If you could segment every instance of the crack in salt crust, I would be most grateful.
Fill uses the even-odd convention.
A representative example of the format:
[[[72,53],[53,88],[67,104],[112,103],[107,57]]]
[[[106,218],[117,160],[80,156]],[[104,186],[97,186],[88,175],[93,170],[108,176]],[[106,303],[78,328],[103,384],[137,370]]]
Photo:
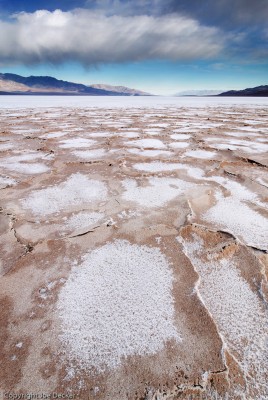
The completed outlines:
[[[29,197],[21,201],[22,205],[25,209],[30,209],[34,214],[49,215],[72,206],[80,206],[85,203],[90,203],[97,200],[104,200],[107,195],[107,189],[105,184],[100,181],[90,179],[83,175],[78,173],[70,176],[66,181],[59,184],[59,185],[36,191],[31,193]]]
[[[159,249],[141,245],[132,244],[124,240],[117,240],[92,251],[85,256],[82,265],[73,269],[69,278],[60,293],[57,307],[62,325],[62,333],[60,337],[68,352],[69,360],[74,360],[83,368],[93,368],[98,371],[119,366],[121,362],[129,356],[136,355],[142,356],[156,353],[164,348],[166,342],[170,340],[181,341],[173,320],[174,308],[172,293],[171,294],[173,278],[171,269],[166,258]]]

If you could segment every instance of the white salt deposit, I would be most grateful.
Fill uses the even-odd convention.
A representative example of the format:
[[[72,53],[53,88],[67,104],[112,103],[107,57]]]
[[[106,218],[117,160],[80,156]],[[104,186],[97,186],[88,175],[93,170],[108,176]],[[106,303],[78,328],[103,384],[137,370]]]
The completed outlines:
[[[122,182],[125,191],[122,196],[125,200],[137,202],[139,204],[144,207],[160,207],[169,201],[173,199],[179,195],[184,194],[190,189],[196,185],[179,179],[171,178],[163,178],[153,177],[148,180],[150,186],[138,186],[136,181],[132,179],[127,179]]]
[[[91,150],[77,150],[72,152],[76,157],[84,159],[95,159],[104,157],[107,153],[104,149],[93,149]]]
[[[268,250],[268,220],[263,216],[245,204],[237,197],[232,196],[224,197],[221,192],[217,192],[216,197],[217,203],[205,213],[202,215],[203,219],[209,222],[218,229],[224,230],[229,232],[243,241],[248,245],[263,249]]]
[[[175,143],[170,143],[169,146],[170,147],[174,149],[180,149],[187,148],[189,145],[189,143],[185,142],[173,142]]]
[[[47,133],[41,136],[41,138],[45,138],[49,139],[58,138],[66,135],[68,133],[64,132],[57,132],[53,133]]]
[[[176,133],[178,134],[174,134],[170,135],[171,138],[175,140],[183,140],[190,139],[191,137],[191,135],[187,134],[182,134]]]
[[[97,212],[93,212],[81,211],[80,213],[74,214],[67,220],[66,225],[69,229],[74,229],[72,230],[86,228],[97,223],[103,219],[105,214]]]
[[[23,163],[18,163],[16,164],[14,163],[10,163],[3,166],[10,170],[25,174],[37,174],[44,173],[50,170],[50,168],[45,165],[46,164],[38,163],[27,163],[29,164]]]
[[[149,148],[162,149],[166,148],[166,147],[162,141],[158,139],[142,139],[134,141],[124,143],[129,146],[139,147],[144,148]]]
[[[8,186],[12,186],[16,184],[16,180],[15,180],[12,178],[4,176],[0,176],[0,188],[4,188]]]
[[[128,138],[135,138],[139,137],[139,132],[135,131],[137,132],[132,131],[134,132],[128,131],[130,132],[121,132],[117,135]]]
[[[134,149],[128,149],[128,152],[134,154],[146,157],[155,157],[163,155],[164,156],[169,156],[173,154],[169,151],[161,150],[143,150],[132,148]]]
[[[152,172],[172,171],[178,169],[180,169],[181,165],[182,164],[176,163],[169,163],[157,162],[154,162],[150,163],[138,163],[133,165],[133,168],[141,171]]]
[[[243,389],[243,396],[240,398],[251,398],[246,390],[254,388],[258,390],[259,395],[253,398],[266,399],[262,395],[267,394],[267,375],[268,371],[267,364],[267,317],[257,294],[253,293],[249,285],[240,274],[233,260],[223,259],[213,259],[207,262],[201,261],[201,257],[208,251],[203,246],[202,241],[196,237],[193,241],[186,241],[179,237],[178,240],[183,243],[185,253],[189,258],[200,277],[196,288],[200,297],[216,323],[222,337],[227,345],[234,354],[238,354],[236,360],[242,369],[245,378],[248,384]]]
[[[110,132],[89,132],[88,134],[89,136],[98,138],[101,137],[99,138],[106,137],[110,137],[114,135],[114,133]]]
[[[216,156],[216,152],[209,151],[203,150],[191,150],[186,152],[185,155],[186,156],[197,158],[206,159],[211,159]]]
[[[68,356],[71,361],[76,361],[81,368],[88,369],[93,368],[100,372],[108,368],[114,368],[120,365],[127,357],[137,355],[142,356],[154,354],[164,348],[166,342],[170,340],[181,341],[179,334],[174,324],[174,302],[171,291],[173,279],[172,272],[167,260],[158,248],[131,244],[127,241],[118,240],[92,251],[84,257],[84,261],[82,265],[73,269],[69,278],[59,294],[58,311],[62,326],[62,333],[60,338],[67,351]]]
[[[11,149],[15,146],[11,143],[0,143],[0,151],[6,151]]]
[[[52,214],[61,210],[65,210],[69,208],[75,208],[80,207],[83,205],[90,204],[95,201],[105,200],[107,196],[107,189],[105,184],[100,181],[90,179],[86,176],[78,173],[70,176],[66,181],[54,186],[32,192],[29,197],[21,201],[22,205],[25,209],[30,209],[34,214],[47,215]]]
[[[96,144],[96,141],[89,139],[82,138],[76,137],[78,138],[73,138],[62,141],[60,147],[63,148],[83,148],[90,147],[95,144]]]

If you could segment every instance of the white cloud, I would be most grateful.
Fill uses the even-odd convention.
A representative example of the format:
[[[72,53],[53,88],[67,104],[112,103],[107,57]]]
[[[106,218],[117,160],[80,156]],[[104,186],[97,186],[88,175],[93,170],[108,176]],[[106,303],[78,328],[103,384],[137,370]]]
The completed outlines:
[[[0,21],[0,60],[1,64],[22,62],[27,64],[43,62],[49,62],[57,64],[66,61],[75,60],[87,65],[110,62],[124,62],[156,59],[185,60],[215,57],[224,47],[224,39],[217,28],[202,26],[198,21],[175,14],[155,17],[146,15],[130,16],[114,15],[108,16],[100,12],[94,12],[82,9],[65,12],[58,10],[51,12],[42,9],[33,13],[22,13],[14,15],[12,21]]]

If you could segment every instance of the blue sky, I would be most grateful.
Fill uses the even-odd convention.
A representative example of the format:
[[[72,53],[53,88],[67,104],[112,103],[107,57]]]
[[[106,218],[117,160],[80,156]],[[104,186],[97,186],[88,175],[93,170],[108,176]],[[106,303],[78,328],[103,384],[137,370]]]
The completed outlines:
[[[260,0],[254,2],[250,0],[141,0],[132,1],[114,0],[45,0],[26,1],[14,0],[0,0],[0,71],[17,73],[25,76],[32,75],[49,75],[61,79],[89,84],[96,83],[103,83],[133,87],[153,93],[166,95],[190,89],[237,89],[268,84],[268,0]]]

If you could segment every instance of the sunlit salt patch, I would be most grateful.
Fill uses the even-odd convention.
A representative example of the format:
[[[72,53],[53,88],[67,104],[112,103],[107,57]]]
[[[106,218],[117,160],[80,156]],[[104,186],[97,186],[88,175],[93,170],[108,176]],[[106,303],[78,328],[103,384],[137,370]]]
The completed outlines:
[[[0,188],[4,188],[10,186],[16,185],[17,181],[12,178],[4,176],[0,176]]]
[[[117,135],[120,136],[128,138],[135,138],[139,137],[139,133],[136,131],[130,132],[132,131],[127,131],[129,132],[121,132]]]
[[[221,138],[217,138],[218,140],[214,141],[216,142],[211,145],[215,148],[227,150],[225,149],[244,151],[248,153],[262,153],[268,151],[268,144],[256,142],[254,141],[234,139]],[[211,138],[207,138],[207,141],[211,141]]]
[[[87,134],[91,137],[101,138],[104,137],[110,137],[116,134],[112,132],[90,132]]]
[[[6,151],[11,149],[15,147],[14,146],[12,143],[0,143],[0,151]]]
[[[39,159],[43,159],[46,154],[41,152],[31,151],[30,151],[26,153],[20,153],[17,155],[12,156],[5,160],[10,163],[29,162],[34,161]]]
[[[157,139],[139,139],[141,140],[137,140],[129,142],[125,142],[126,145],[131,146],[143,148],[148,148],[163,149],[167,147],[165,145],[161,140]]]
[[[134,149],[127,149],[128,152],[137,155],[147,157],[168,156],[172,155],[173,154],[169,151],[161,150],[143,150],[132,148]]]
[[[168,123],[154,123],[151,125],[149,126],[153,128],[153,129],[156,128],[166,128],[170,126],[170,124]]]
[[[9,162],[11,163],[0,164],[4,169],[9,169],[7,170],[13,171],[24,174],[39,174],[44,173],[49,171],[50,169],[49,167],[42,163],[15,163]]]
[[[251,132],[244,133],[246,132],[229,131],[227,132],[223,132],[224,136],[225,135],[236,137],[241,137],[252,136],[256,136],[259,134]]]
[[[222,150],[229,150],[234,151],[240,149],[238,148],[240,147],[229,144],[217,143],[216,143],[212,143],[209,145],[215,149]]]
[[[229,232],[241,240],[248,245],[266,250],[268,250],[268,243],[267,239],[268,235],[268,219],[252,209],[238,198],[233,196],[225,197],[219,192],[217,192],[216,197],[217,203],[201,216],[203,219],[211,224],[218,229],[224,230]]]
[[[73,138],[69,139],[62,141],[59,147],[64,148],[83,148],[90,147],[95,144],[96,144],[96,141],[90,139],[82,138]]]
[[[207,251],[202,242],[197,236],[193,241],[183,240],[180,236],[178,239],[183,245],[185,253],[189,258],[200,277],[199,283],[196,289],[206,307],[211,314],[225,343],[237,355],[236,360],[244,373],[244,377],[249,384],[246,386],[246,390],[253,388],[258,389],[258,396],[253,398],[264,399],[265,397],[259,396],[267,394],[267,374],[268,370],[267,365],[267,317],[258,296],[251,289],[249,285],[239,273],[234,261],[226,259],[218,260],[214,259],[205,263],[201,258]],[[243,393],[244,398],[252,398],[247,393]]]
[[[193,188],[195,184],[178,179],[174,178],[163,178],[153,177],[148,180],[149,185],[144,187],[138,185],[136,181],[132,179],[127,179],[122,182],[125,191],[122,196],[126,201],[135,202],[139,204],[144,207],[160,207],[162,206],[176,197],[182,194],[186,194],[189,189]]]
[[[141,171],[152,172],[173,171],[181,168],[181,164],[177,163],[169,163],[157,162],[153,162],[151,163],[138,163],[133,165],[133,168]]]
[[[268,144],[268,137],[265,138],[261,137],[262,138],[259,137],[255,139],[258,143],[259,142]]]
[[[144,356],[154,354],[162,350],[167,342],[172,340],[180,343],[181,339],[174,323],[174,300],[172,296],[172,288],[173,278],[171,268],[166,258],[158,248],[132,244],[124,240],[117,240],[94,250],[86,255],[82,264],[79,268],[73,268],[70,276],[60,293],[57,307],[62,327],[61,341],[65,347],[70,361],[76,361],[79,366],[84,369],[95,369],[100,372],[106,369],[116,368],[130,356]]]
[[[77,157],[85,160],[89,159],[89,160],[93,159],[97,159],[102,158],[107,155],[107,152],[103,149],[93,149],[91,150],[78,150],[71,152]]]
[[[190,139],[191,137],[191,135],[187,134],[182,134],[176,133],[178,134],[174,134],[170,135],[170,139],[171,138],[175,140],[183,140]]]
[[[239,200],[244,201],[249,201],[256,204],[263,206],[264,204],[259,201],[259,199],[258,195],[251,191],[240,183],[233,180],[229,179],[219,176],[213,176],[206,179],[209,180],[214,181],[218,183],[219,183],[223,186],[228,190],[229,190],[232,196]]]
[[[211,159],[216,156],[216,152],[214,152],[203,150],[190,150],[192,151],[187,151],[185,154],[185,156],[193,157],[194,158],[207,159]]]
[[[162,129],[156,128],[148,128],[144,129],[144,134],[153,135],[151,136],[155,135],[159,135],[162,131]]]
[[[183,149],[188,147],[190,143],[184,142],[175,142],[173,143],[169,143],[169,147],[173,148],[174,149]]]
[[[184,132],[191,132],[195,129],[194,128],[193,126],[182,126],[179,128],[174,129],[171,131],[175,132],[179,132],[177,133]]]
[[[41,138],[45,138],[49,139],[58,138],[66,135],[68,133],[66,132],[53,132],[55,133],[51,132],[53,133],[48,133],[41,136]]]
[[[55,213],[68,208],[76,208],[97,201],[105,200],[107,196],[107,187],[103,182],[91,179],[84,175],[78,173],[70,176],[66,181],[54,186],[32,192],[29,197],[21,201],[23,208],[31,210],[34,214],[47,215]]]
[[[73,229],[73,230],[82,228],[81,229],[89,227],[97,223],[103,219],[105,214],[97,212],[93,212],[81,211],[80,213],[74,214],[66,221],[66,225],[68,229]]]

